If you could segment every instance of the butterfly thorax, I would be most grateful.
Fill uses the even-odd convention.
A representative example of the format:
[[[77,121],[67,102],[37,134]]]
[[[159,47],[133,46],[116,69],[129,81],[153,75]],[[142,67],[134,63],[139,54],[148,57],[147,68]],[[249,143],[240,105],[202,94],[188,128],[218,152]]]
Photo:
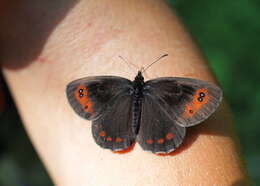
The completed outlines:
[[[134,96],[140,98],[142,97],[144,82],[144,77],[142,75],[141,71],[138,71],[137,77],[136,75],[134,82],[133,80],[134,94]]]
[[[142,75],[141,71],[139,71],[133,82],[134,93],[133,94],[133,100],[132,111],[133,109],[132,122],[133,120],[132,126],[133,132],[137,135],[140,127],[140,122],[141,110],[143,94],[144,81],[144,77]]]

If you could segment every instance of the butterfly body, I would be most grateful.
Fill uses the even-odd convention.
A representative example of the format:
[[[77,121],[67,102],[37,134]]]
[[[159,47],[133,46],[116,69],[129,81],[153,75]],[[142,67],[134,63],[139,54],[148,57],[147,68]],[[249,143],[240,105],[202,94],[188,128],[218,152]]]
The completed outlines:
[[[135,135],[136,134],[137,136],[140,126],[141,108],[142,104],[143,95],[144,79],[142,75],[141,71],[139,71],[133,82],[133,89],[132,102],[133,110],[132,108],[133,120],[132,129]]]
[[[138,142],[144,150],[150,151],[154,153],[170,153],[180,146],[184,139],[186,132],[186,128],[200,123],[209,117],[215,111],[222,99],[222,92],[220,88],[215,85],[199,80],[189,78],[171,77],[166,77],[150,80],[145,82],[141,71],[140,70],[133,81],[117,76],[96,76],[83,78],[69,83],[66,90],[68,99],[70,104],[76,113],[85,119],[92,120],[92,132],[95,142],[102,147],[115,151],[120,151],[129,148],[134,142]]]

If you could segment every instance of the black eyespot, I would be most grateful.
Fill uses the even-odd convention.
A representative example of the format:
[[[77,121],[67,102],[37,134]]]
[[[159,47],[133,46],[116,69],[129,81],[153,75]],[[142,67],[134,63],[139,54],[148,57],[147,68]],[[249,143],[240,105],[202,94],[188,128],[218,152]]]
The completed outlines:
[[[83,91],[83,89],[79,89],[79,93],[82,93]]]
[[[199,97],[198,100],[200,102],[204,101],[203,100],[203,97]]]
[[[193,111],[193,110],[189,110],[189,111],[192,115]]]
[[[81,93],[78,95],[81,97],[85,96]]]
[[[199,93],[200,97],[205,97],[205,93],[201,92]]]

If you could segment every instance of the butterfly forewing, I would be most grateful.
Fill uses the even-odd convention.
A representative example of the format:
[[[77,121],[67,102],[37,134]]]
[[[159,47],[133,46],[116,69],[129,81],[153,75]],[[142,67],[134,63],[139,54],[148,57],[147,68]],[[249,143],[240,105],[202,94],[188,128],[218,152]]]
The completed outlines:
[[[152,80],[146,82],[144,88],[144,94],[152,98],[160,106],[157,108],[162,110],[174,121],[180,126],[187,127],[195,125],[202,122],[206,119],[216,110],[220,103],[222,98],[222,92],[220,88],[215,85],[208,83],[204,81],[187,78],[173,77],[167,78],[159,78]]]
[[[132,82],[124,78],[113,76],[97,76],[93,77],[89,77],[76,80],[68,84],[66,92],[67,92],[67,97],[71,106],[77,114],[84,118],[89,120],[93,120],[99,117],[109,105],[111,100],[114,100],[114,98],[121,94],[125,94],[128,95],[132,87]]]

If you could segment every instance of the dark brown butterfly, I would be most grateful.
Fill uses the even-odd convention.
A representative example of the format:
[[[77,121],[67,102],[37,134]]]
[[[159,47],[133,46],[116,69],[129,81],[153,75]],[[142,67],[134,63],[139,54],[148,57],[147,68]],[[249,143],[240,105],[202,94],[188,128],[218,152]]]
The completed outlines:
[[[145,82],[141,71],[139,71],[134,81],[115,76],[100,76],[88,77],[76,80],[68,84],[66,92],[70,104],[76,113],[87,120],[92,120],[92,133],[96,143],[102,147],[114,151],[121,151],[128,148],[135,142],[139,143],[143,149],[156,153],[170,153],[180,146],[184,139],[187,127],[196,125],[207,119],[218,107],[222,98],[222,92],[220,88],[215,85],[199,80],[189,78],[173,77],[164,77],[151,80]]]

